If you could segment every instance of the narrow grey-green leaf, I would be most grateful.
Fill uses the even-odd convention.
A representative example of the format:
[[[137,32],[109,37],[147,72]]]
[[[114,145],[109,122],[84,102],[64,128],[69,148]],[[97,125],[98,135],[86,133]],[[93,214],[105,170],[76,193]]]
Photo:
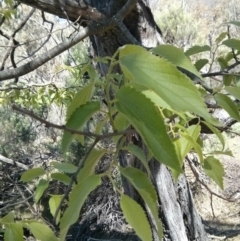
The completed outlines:
[[[222,44],[228,47],[232,48],[236,50],[239,50],[240,52],[240,40],[238,39],[228,39],[224,41],[223,40]]]
[[[195,113],[199,115],[214,125],[219,125],[219,122],[211,116],[208,112],[206,105],[201,97],[199,92],[190,79],[185,75],[178,71],[176,67],[164,59],[158,57],[151,54],[142,48],[138,46],[132,45],[127,45],[120,49],[120,64],[125,76],[130,80],[144,86],[149,89],[157,93],[173,110],[181,112],[182,111],[187,111]]]
[[[225,90],[237,99],[240,100],[240,88],[236,87],[233,87],[227,86],[226,85]]]
[[[61,173],[52,173],[51,176],[52,179],[59,181],[66,185],[69,185],[71,180],[71,178],[65,174]]]
[[[38,184],[36,190],[34,194],[36,204],[37,202],[38,204],[39,199],[41,198],[44,192],[47,188],[49,184],[49,182],[47,180],[43,179],[41,179]]]
[[[175,148],[167,133],[166,127],[162,118],[160,112],[152,102],[141,93],[130,87],[123,87],[118,91],[116,96],[117,98],[116,106],[119,111],[127,118],[130,123],[134,126],[145,142],[147,146],[151,151],[157,160],[171,167],[180,173],[182,170],[176,152]]]
[[[19,223],[12,223],[7,225],[4,233],[4,241],[21,241],[25,240],[23,238],[23,228],[21,224]]]
[[[146,157],[142,150],[137,146],[131,143],[130,143],[125,147],[123,149],[128,151],[130,152],[139,159],[146,170],[149,176],[150,176],[150,171]]]
[[[151,228],[145,213],[141,206],[135,201],[126,195],[122,195],[121,197],[120,204],[122,210],[126,219],[126,220],[132,227],[140,238],[141,240],[146,241],[152,241],[152,233]]]
[[[51,165],[52,165],[57,169],[60,171],[62,171],[68,173],[75,173],[77,169],[77,166],[74,165],[70,163],[64,163],[56,162],[52,162]]]
[[[208,156],[204,161],[204,165],[203,167],[206,174],[215,181],[220,188],[223,189],[223,183],[224,169],[222,165],[219,160],[213,157],[214,156]]]
[[[222,42],[223,39],[227,37],[228,33],[227,32],[224,32],[220,33],[220,34],[216,39],[215,41],[218,45],[221,41]]]
[[[218,93],[214,95],[215,100],[216,100],[218,105],[227,111],[230,116],[235,119],[239,121],[240,121],[240,118],[238,110],[236,106],[232,100],[226,95],[219,93]]]
[[[70,226],[76,222],[78,220],[80,211],[84,202],[88,196],[95,188],[101,184],[101,177],[97,175],[88,176],[85,180],[80,183],[79,183],[74,187],[69,196],[69,200],[68,207],[64,213],[62,218],[60,220],[60,241],[64,241],[67,233]]]
[[[30,222],[28,225],[28,227],[35,238],[41,241],[59,241],[59,240],[55,235],[51,229],[45,224],[37,222]]]
[[[25,171],[21,177],[21,181],[26,182],[32,181],[32,180],[45,174],[45,172],[43,168],[35,168]]]
[[[222,70],[228,67],[228,62],[226,61],[227,60],[222,57],[220,57],[217,59],[219,64],[220,65]]]
[[[199,71],[207,64],[208,64],[209,60],[207,59],[201,59],[197,60],[195,64],[194,63],[195,68]]]
[[[195,67],[189,59],[184,53],[183,50],[172,45],[160,45],[153,49],[152,48],[152,52],[159,55],[163,57],[175,65],[184,69],[192,73],[201,79],[202,77],[196,69]]]
[[[66,126],[74,130],[81,130],[83,126],[89,119],[93,114],[99,110],[100,110],[100,102],[88,102],[84,105],[81,105],[81,106],[77,108],[68,120]],[[64,131],[63,137],[62,140],[62,149],[64,153],[66,152],[74,136],[70,132]]]
[[[67,110],[67,114],[66,119],[68,120],[70,117],[78,107],[87,103],[91,98],[94,91],[94,84],[92,81],[91,83],[80,90],[74,97],[72,101],[68,107]]]
[[[196,45],[192,47],[185,51],[185,55],[188,56],[189,56],[203,52],[208,51],[212,50],[211,49],[210,46],[206,45],[202,46]]]
[[[229,21],[231,22],[227,22],[227,24],[232,24],[240,27],[240,21]]]
[[[141,196],[145,203],[149,209],[156,225],[158,236],[160,241],[162,239],[163,233],[162,225],[159,219],[158,214],[157,199],[157,195],[153,185],[147,176],[142,172],[138,169],[132,167],[129,167],[125,168],[120,168],[120,171],[123,176],[128,179],[129,182],[131,183]]]
[[[223,147],[222,149],[226,148],[225,147],[225,141],[223,136],[221,132],[216,128],[210,124],[204,121],[201,121],[218,137],[218,138],[221,143]]]

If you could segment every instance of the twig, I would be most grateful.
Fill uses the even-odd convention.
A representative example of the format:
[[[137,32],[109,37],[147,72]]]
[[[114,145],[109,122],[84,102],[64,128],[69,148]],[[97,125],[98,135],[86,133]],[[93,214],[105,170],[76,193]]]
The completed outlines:
[[[73,134],[82,135],[90,137],[94,137],[100,140],[113,137],[115,136],[122,135],[132,134],[136,132],[135,130],[131,129],[130,129],[123,131],[109,133],[101,135],[102,134],[97,134],[89,132],[80,131],[72,129],[64,125],[58,125],[48,121],[38,116],[32,111],[26,110],[28,109],[23,109],[14,104],[12,105],[12,109],[17,111],[21,113],[29,116],[39,121],[44,124],[47,128],[51,127],[69,132]]]
[[[190,157],[186,157],[186,159],[190,167],[190,168],[198,182],[200,182],[207,190],[210,194],[215,196],[226,201],[230,202],[234,202],[236,201],[232,199],[226,198],[212,191],[208,186],[208,185],[203,182],[199,176],[199,174],[196,170],[196,169],[193,165],[192,161],[188,158]]]

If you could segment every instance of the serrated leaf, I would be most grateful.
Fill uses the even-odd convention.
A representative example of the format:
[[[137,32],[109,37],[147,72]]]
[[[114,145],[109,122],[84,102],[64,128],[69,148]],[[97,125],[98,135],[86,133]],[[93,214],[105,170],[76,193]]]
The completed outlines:
[[[77,108],[68,120],[66,126],[74,130],[82,130],[83,125],[87,122],[92,115],[99,110],[100,110],[100,102],[88,102],[84,105],[81,105],[81,106]],[[62,149],[63,153],[65,153],[69,147],[72,140],[74,136],[70,132],[64,131],[63,137],[62,140]]]
[[[145,168],[148,174],[149,177],[151,173],[150,171],[146,157],[141,149],[137,146],[131,143],[130,143],[125,147],[123,149],[128,151],[130,152],[141,161],[142,164]]]
[[[66,185],[69,185],[71,180],[71,178],[65,174],[61,173],[52,173],[51,176],[52,179],[59,181]]]
[[[4,241],[21,241],[25,240],[23,238],[23,228],[21,224],[19,223],[12,223],[7,225],[4,233]]]
[[[222,149],[226,148],[225,147],[225,141],[223,136],[221,132],[216,128],[210,124],[204,121],[201,121],[218,137],[218,138],[222,145]]]
[[[93,149],[87,158],[85,162],[83,167],[77,176],[77,179],[79,183],[83,181],[87,178],[94,173],[95,168],[99,160],[104,154],[108,152],[106,149],[99,150],[95,149]]]
[[[236,50],[239,50],[240,52],[240,40],[238,39],[228,39],[224,41],[223,40],[222,44],[228,47],[232,48]]]
[[[208,156],[204,161],[204,165],[203,167],[206,174],[215,181],[220,188],[223,189],[223,183],[224,169],[222,165],[219,160],[213,157],[214,156]]]
[[[239,121],[240,121],[240,118],[238,110],[236,106],[232,100],[227,96],[223,94],[219,93],[218,93],[214,95],[215,100],[216,100],[218,105],[227,111],[230,116],[235,119]]]
[[[28,225],[28,227],[31,232],[35,238],[41,241],[59,241],[59,240],[55,235],[51,229],[45,224],[37,222],[30,222]]]
[[[23,182],[27,182],[32,181],[32,180],[45,174],[45,172],[43,168],[34,168],[29,170],[28,170],[23,173],[23,175],[22,175],[20,180]]]
[[[50,199],[49,200],[49,205],[50,211],[53,217],[55,217],[56,210],[57,210],[60,204],[62,199],[62,195],[52,195]],[[58,212],[58,214],[56,218],[56,224],[58,224],[60,219],[60,212]]]
[[[127,118],[130,123],[134,126],[145,142],[147,146],[151,151],[157,160],[171,167],[177,171],[181,173],[181,167],[176,153],[175,148],[167,133],[165,125],[159,110],[155,107],[153,103],[141,93],[130,87],[123,87],[118,91],[116,96],[117,98],[116,106],[119,111]]]
[[[91,98],[93,94],[94,90],[94,84],[93,82],[91,83],[80,90],[74,97],[72,101],[69,106],[68,105],[66,119],[68,120],[70,117],[78,107],[87,103]]]
[[[236,87],[233,87],[227,86],[226,85],[225,90],[237,99],[240,100],[240,88]]]
[[[44,192],[47,188],[49,184],[50,183],[46,180],[44,179],[41,179],[38,184],[36,190],[34,194],[36,204],[37,202],[38,204],[38,202],[42,196]]]
[[[228,33],[227,32],[224,32],[220,33],[220,34],[216,39],[215,41],[218,45],[221,41],[222,43],[222,40],[228,36]]]
[[[197,60],[195,64],[194,63],[195,68],[199,71],[207,64],[209,63],[209,60],[207,59],[201,59]]]
[[[69,227],[73,224],[78,220],[80,211],[84,202],[88,196],[95,188],[101,184],[101,177],[97,175],[93,175],[88,177],[83,181],[75,186],[71,192],[69,196],[69,202],[68,207],[64,213],[62,218],[60,220],[60,240],[63,241],[65,240],[65,237],[68,231]]]
[[[227,24],[232,24],[240,27],[240,21],[229,21],[231,22],[227,22]]]
[[[211,51],[211,50],[210,46],[206,45],[202,46],[195,45],[197,46],[194,46],[185,51],[185,54],[186,56],[190,56],[196,54],[207,51]]]
[[[202,77],[196,69],[195,67],[189,59],[184,53],[183,50],[172,45],[160,45],[153,49],[152,48],[152,52],[166,59],[175,65],[184,69],[192,73],[201,79],[202,79]]]
[[[53,162],[50,164],[60,171],[62,171],[68,173],[75,173],[77,169],[77,166],[74,165],[70,163],[63,163],[57,162]]]
[[[162,225],[159,219],[158,214],[157,199],[157,195],[153,185],[152,184],[148,177],[144,173],[137,169],[132,167],[129,167],[125,168],[120,168],[120,171],[123,176],[128,179],[128,180],[138,192],[151,212],[152,217],[153,216],[156,226],[159,239],[160,240],[162,239],[163,233]]]
[[[129,197],[125,195],[121,195],[120,205],[126,219],[126,220],[132,227],[141,240],[148,241],[152,241],[152,235],[151,228],[145,213],[142,208],[139,204]]]
[[[14,221],[14,214],[12,211],[10,212],[2,218],[1,217],[1,222],[6,223],[13,223]]]
[[[151,54],[139,46],[127,45],[120,49],[120,57],[119,61],[125,76],[130,80],[144,86],[149,89],[157,93],[173,110],[181,112],[182,111],[187,111],[195,113],[199,115],[214,125],[219,125],[219,122],[215,119],[209,114],[206,106],[197,89],[189,78],[176,69],[176,67],[167,61]]]

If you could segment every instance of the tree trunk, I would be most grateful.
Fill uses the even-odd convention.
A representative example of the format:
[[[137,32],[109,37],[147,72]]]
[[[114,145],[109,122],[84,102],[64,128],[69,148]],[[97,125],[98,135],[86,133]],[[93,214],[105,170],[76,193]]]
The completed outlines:
[[[152,172],[152,179],[157,191],[159,199],[159,217],[162,221],[164,229],[164,241],[204,241],[208,240],[207,236],[200,217],[195,208],[193,199],[185,176],[181,175],[175,184],[169,169],[154,159],[150,161],[150,168]],[[119,47],[129,43],[138,42],[147,47],[153,47],[162,43],[161,33],[155,22],[151,11],[148,4],[148,0],[139,0],[135,7],[125,18],[123,22],[125,26],[125,30],[117,26],[99,34],[90,36],[90,40],[92,45],[92,51],[93,55],[102,57],[107,56],[112,56]],[[66,17],[63,12],[63,10],[68,13],[69,19],[74,21],[80,17],[80,20],[84,19],[91,22],[96,20],[113,16],[128,0],[83,0],[87,7],[82,5],[83,1],[73,0],[43,0],[39,1],[33,0],[17,0],[20,2],[33,6],[62,17]],[[123,166],[130,165],[130,162],[137,167],[139,162],[133,157],[129,157],[126,153],[122,152],[120,156],[120,161]],[[124,182],[126,192],[137,200],[139,197],[128,183]],[[101,63],[98,67],[104,76],[107,72],[108,66]],[[134,142],[140,147],[145,148],[140,138]],[[134,41],[130,42],[129,33],[132,38]]]

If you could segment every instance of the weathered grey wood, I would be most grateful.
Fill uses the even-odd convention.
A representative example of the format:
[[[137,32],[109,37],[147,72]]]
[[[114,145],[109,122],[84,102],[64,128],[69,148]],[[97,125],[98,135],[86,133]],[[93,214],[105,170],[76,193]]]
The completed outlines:
[[[13,165],[15,165],[25,170],[28,170],[29,169],[28,166],[27,166],[23,164],[13,160],[5,157],[1,155],[0,156],[0,161]]]

